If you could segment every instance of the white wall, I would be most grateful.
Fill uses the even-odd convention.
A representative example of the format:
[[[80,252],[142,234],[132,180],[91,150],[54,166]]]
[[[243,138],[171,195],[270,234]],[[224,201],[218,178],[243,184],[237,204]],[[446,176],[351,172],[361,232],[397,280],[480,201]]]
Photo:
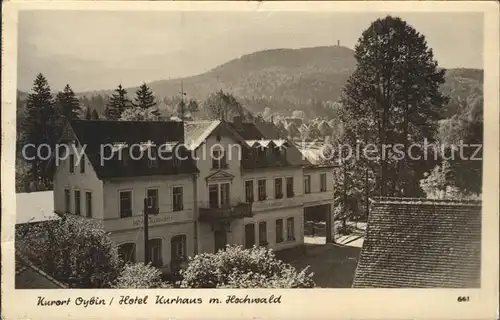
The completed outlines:
[[[54,176],[54,210],[58,213],[64,213],[65,209],[64,188],[70,188],[70,203],[71,213],[75,213],[74,190],[80,190],[81,212],[84,217],[86,213],[86,202],[85,193],[89,191],[92,193],[92,218],[99,219],[103,219],[103,183],[98,178],[87,156],[85,156],[85,173],[80,173],[80,167],[77,161],[77,156],[75,155],[75,162],[74,173],[70,173],[70,167],[69,163],[70,159],[69,155],[74,153],[74,147],[70,144],[68,156],[65,160],[60,160]],[[81,147],[77,147],[78,155],[81,151]]]
[[[294,247],[304,243],[304,225],[303,208],[301,205],[300,207],[288,208],[259,213],[250,218],[234,221],[231,227],[231,231],[228,235],[228,243],[244,245],[245,241],[245,225],[251,223],[255,224],[255,241],[258,246],[259,240],[259,223],[266,220],[267,228],[267,242],[269,243],[269,247],[275,250],[279,250]],[[283,219],[283,232],[284,240],[280,243],[276,243],[276,219]],[[287,218],[291,217],[294,217],[294,241],[287,241]]]
[[[192,214],[194,205],[193,200],[193,182],[191,173],[183,175],[168,175],[144,177],[118,178],[105,183],[103,188],[104,194],[104,210],[105,214],[104,219],[120,219],[119,204],[119,191],[132,191],[132,216],[141,216],[143,211],[144,199],[146,196],[147,189],[158,189],[158,194],[159,214],[165,214],[170,213],[177,216],[185,216],[184,221],[193,221],[193,216]],[[173,212],[172,190],[174,186],[183,186],[183,211]],[[188,212],[192,213],[188,218]]]
[[[150,240],[153,239],[162,239],[162,258],[165,272],[169,270],[171,259],[171,239],[177,235],[186,235],[186,251],[188,257],[192,257],[194,254],[194,229],[192,221],[191,223],[177,224],[168,224],[150,227],[148,236]],[[116,242],[117,245],[121,245],[127,243],[136,243],[136,261],[144,261],[144,235],[142,227],[141,229],[131,230],[111,233],[112,240]]]
[[[208,203],[209,198],[208,185],[206,178],[212,174],[218,171],[218,169],[212,169],[212,161],[211,156],[213,147],[220,145],[227,151],[228,156],[226,161],[228,165],[228,168],[223,170],[224,171],[234,176],[234,177],[231,183],[230,196],[231,200],[239,198],[244,202],[244,193],[242,188],[240,164],[240,155],[238,155],[239,150],[238,147],[229,147],[232,146],[236,146],[239,144],[234,140],[227,136],[221,136],[221,141],[217,141],[216,136],[212,134],[206,141],[204,145],[203,144],[196,150],[195,155],[197,159],[196,164],[200,172],[199,174],[197,190],[198,192],[198,203]],[[231,159],[229,156],[231,153]]]

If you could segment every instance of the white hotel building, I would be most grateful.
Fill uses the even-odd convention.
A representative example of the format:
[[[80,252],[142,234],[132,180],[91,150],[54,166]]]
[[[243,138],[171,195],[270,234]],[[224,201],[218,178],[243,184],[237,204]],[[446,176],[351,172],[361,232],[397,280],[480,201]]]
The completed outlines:
[[[84,155],[77,164],[78,155],[71,151],[68,157],[59,163],[54,176],[54,207],[57,214],[75,214],[90,219],[98,219],[120,247],[120,252],[127,260],[144,261],[143,202],[146,197],[156,213],[149,216],[149,259],[166,273],[176,270],[187,257],[204,252],[214,252],[229,244],[239,244],[244,246],[265,245],[278,251],[300,247],[304,242],[304,214],[306,210],[323,211],[326,217],[327,229],[332,231],[333,171],[331,167],[313,165],[302,157],[301,153],[293,144],[279,138],[273,125],[246,123],[236,119],[233,123],[220,121],[168,122],[72,121],[64,131],[63,142],[75,145],[77,151],[85,147]],[[164,145],[161,155],[168,160],[152,160],[145,156],[135,161],[140,148],[128,148],[137,143],[145,153],[156,154],[158,146]],[[101,155],[101,145],[114,145],[108,148]],[[175,152],[184,158],[168,157]],[[331,232],[327,232],[327,242],[331,239]]]

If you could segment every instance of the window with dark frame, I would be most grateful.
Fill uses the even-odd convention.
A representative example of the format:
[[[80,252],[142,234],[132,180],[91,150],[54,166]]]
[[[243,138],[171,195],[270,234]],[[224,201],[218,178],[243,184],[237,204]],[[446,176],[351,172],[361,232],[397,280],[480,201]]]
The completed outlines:
[[[295,218],[291,217],[287,219],[287,240],[289,241],[293,241],[295,240],[294,225],[294,219]]]
[[[132,216],[132,192],[130,191],[120,191],[119,195],[120,197],[120,207],[119,209],[121,218],[130,217]]]
[[[283,225],[283,219],[277,219],[276,222],[276,243],[280,243],[284,241],[283,230],[284,232]]]
[[[320,176],[320,192],[326,192],[327,190],[327,179],[326,173],[322,173]]]
[[[172,191],[173,195],[173,211],[182,211],[183,209],[183,187],[177,186],[178,187],[173,187]]]
[[[85,173],[86,169],[85,164],[86,163],[85,160],[85,155],[82,155],[80,161],[80,173]]]
[[[290,198],[294,197],[294,181],[293,177],[287,177],[286,180],[286,188],[287,198]]]
[[[86,192],[85,197],[86,195],[86,216],[90,218],[92,217],[92,193],[90,192]]]
[[[260,180],[258,180],[258,199],[259,201],[263,201],[266,200],[267,197],[266,192],[266,180],[262,179]]]
[[[156,148],[152,147],[148,150],[147,156],[148,154],[148,167],[150,168],[154,168],[158,167],[158,158]]]
[[[69,157],[69,171],[70,173],[74,173],[75,162],[75,158],[73,154],[72,153]]]
[[[175,260],[185,260],[187,259],[186,250],[187,239],[186,235],[178,235],[173,237],[172,236],[171,242],[172,252],[173,250],[172,255]]]
[[[70,213],[71,211],[71,203],[70,199],[71,199],[70,195],[70,191],[69,189],[65,189],[64,191],[65,207],[65,213]]]
[[[305,175],[304,178],[304,193],[307,194],[311,193],[311,179],[310,175]]]
[[[267,225],[266,221],[263,221],[259,223],[259,245],[264,245],[264,246],[268,244],[267,239]]]
[[[77,215],[81,215],[81,197],[80,192],[79,190],[75,190],[74,192],[75,210],[75,214]]]
[[[282,178],[275,178],[275,182],[274,186],[275,196],[276,199],[280,199],[283,198],[283,188],[282,183],[283,185]]]
[[[245,181],[245,192],[246,202],[249,203],[255,202],[254,201],[254,191],[253,180],[247,180],[249,181]]]

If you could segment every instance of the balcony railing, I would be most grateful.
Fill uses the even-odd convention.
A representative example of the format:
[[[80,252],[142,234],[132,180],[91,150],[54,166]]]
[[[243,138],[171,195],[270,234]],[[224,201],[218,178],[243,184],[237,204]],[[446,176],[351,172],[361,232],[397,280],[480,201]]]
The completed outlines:
[[[252,204],[239,201],[240,200],[233,200],[229,204],[220,206],[212,206],[208,203],[201,203],[199,206],[199,221],[204,222],[211,222],[223,220],[229,220],[240,219],[252,216]]]

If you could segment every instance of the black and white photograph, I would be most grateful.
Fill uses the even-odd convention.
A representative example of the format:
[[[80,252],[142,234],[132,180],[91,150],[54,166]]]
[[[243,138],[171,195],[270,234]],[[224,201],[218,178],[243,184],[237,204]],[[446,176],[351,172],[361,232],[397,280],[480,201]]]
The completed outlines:
[[[12,213],[12,289],[20,293],[48,289],[27,304],[37,312],[57,306],[101,305],[152,304],[210,304],[207,298],[195,298],[188,289],[217,289],[220,304],[249,305],[294,305],[280,289],[312,289],[298,292],[305,297],[318,289],[345,289],[338,294],[365,289],[458,289],[452,301],[461,307],[478,302],[486,283],[498,283],[498,167],[498,101],[487,102],[486,72],[493,72],[494,97],[498,98],[498,70],[488,71],[486,61],[488,42],[485,9],[420,11],[406,10],[267,10],[263,7],[245,10],[197,10],[195,5],[166,10],[122,10],[117,5],[108,10],[62,9],[19,9],[16,14],[17,41],[10,83],[13,99],[9,101],[12,131],[3,145],[11,154],[10,186]],[[43,296],[80,289],[92,289],[92,300]],[[496,279],[485,277],[485,263],[496,270]],[[133,289],[155,289],[149,296],[129,292]],[[485,244],[485,229],[497,242]],[[269,294],[252,294],[253,289],[265,289]],[[498,302],[488,310],[494,317]],[[233,295],[223,291],[244,288]],[[74,308],[72,317],[84,316]]]

